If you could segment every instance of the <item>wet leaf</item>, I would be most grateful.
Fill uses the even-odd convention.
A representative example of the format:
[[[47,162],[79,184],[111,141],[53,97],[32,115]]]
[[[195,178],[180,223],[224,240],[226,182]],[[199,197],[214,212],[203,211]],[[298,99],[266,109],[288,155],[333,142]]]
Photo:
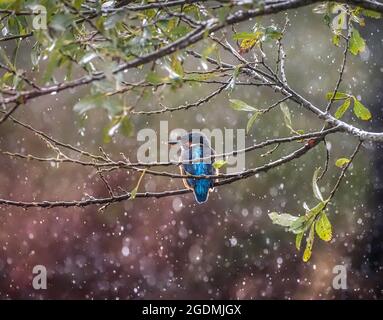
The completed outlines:
[[[329,200],[327,198],[327,200],[319,202],[317,205],[308,211],[306,212],[306,216],[308,220],[309,220],[316,217],[325,207],[327,204]]]
[[[249,105],[241,100],[235,99],[229,99],[231,108],[235,110],[240,111],[252,112],[257,111],[257,109]]]
[[[123,12],[119,12],[108,16],[103,23],[105,30],[110,30],[116,27],[117,24],[123,21],[124,17],[124,13]]]
[[[338,34],[334,34],[332,38],[332,42],[335,46],[339,47],[340,45],[340,35]]]
[[[317,182],[318,182],[318,177],[321,170],[321,168],[320,167],[315,170],[312,181],[312,185],[314,196],[319,200],[323,202],[324,200]]]
[[[350,52],[354,55],[358,55],[360,53],[364,51],[366,46],[365,41],[361,36],[358,30],[354,28],[351,34],[350,42],[349,44],[349,48]]]
[[[230,92],[232,92],[234,90],[236,81],[237,78],[243,65],[240,64],[235,67],[232,77],[226,89]]]
[[[268,214],[273,223],[274,224],[275,224],[286,227],[290,227],[294,221],[295,221],[299,218],[298,217],[285,213],[279,214],[276,212],[272,212]]]
[[[171,67],[173,71],[174,72],[181,78],[183,78],[184,74],[184,72],[182,64],[178,56],[179,55],[174,54],[171,59]]]
[[[316,221],[315,226],[316,232],[320,239],[327,242],[331,240],[332,238],[332,227],[330,222],[325,212],[322,211],[319,216],[318,220]]]
[[[60,50],[53,50],[53,51],[49,56],[49,58],[47,66],[43,77],[43,81],[44,83],[52,79],[52,77],[56,69],[58,69],[58,67],[60,63],[61,57],[62,59],[61,54],[59,51]]]
[[[120,121],[120,123],[119,132],[125,136],[127,137],[131,137],[133,134],[134,130],[134,126],[130,118],[126,115],[125,116],[124,115]]]
[[[52,20],[49,25],[52,28],[57,31],[64,32],[65,32],[74,20],[74,16],[69,14],[57,14],[55,15],[54,15]]]
[[[303,256],[303,261],[306,262],[310,259],[312,254],[312,250],[314,239],[315,233],[314,228],[315,224],[313,223],[312,222],[309,234],[306,240],[306,247]]]
[[[348,94],[340,92],[336,92],[335,97],[334,96],[333,100],[341,100],[346,99],[350,96]],[[334,94],[334,92],[328,92],[326,95],[326,99],[329,100],[331,100]]]
[[[260,34],[258,33],[241,32],[233,35],[233,40],[256,40],[260,38]]]
[[[366,121],[370,120],[372,116],[371,115],[370,111],[357,99],[354,96],[354,112],[356,116],[362,120]]]
[[[337,158],[335,165],[340,168],[342,168],[347,164],[351,161],[350,160],[346,158],[339,158],[338,160]]]
[[[295,245],[298,251],[300,250],[301,244],[303,237],[304,233],[302,231],[300,234],[299,232],[296,236]]]
[[[293,222],[288,230],[288,231],[293,233],[296,234],[302,233],[306,228],[305,228],[307,221],[306,217],[304,216],[300,216],[299,218],[294,221]]]
[[[104,97],[104,94],[95,94],[97,95],[90,96],[83,98],[78,102],[74,105],[73,109],[74,111],[80,113],[78,114],[83,114],[88,111],[95,108],[100,107],[101,104]]]
[[[216,169],[219,169],[226,165],[227,165],[227,161],[223,160],[218,160],[213,163],[213,167]]]
[[[245,39],[241,41],[240,46],[240,51],[238,51],[242,54],[247,52],[253,48],[257,42],[257,40],[255,39]]]
[[[146,81],[151,84],[155,85],[164,83],[164,81],[165,79],[156,73],[154,72],[149,72],[146,76]]]
[[[362,9],[362,14],[367,17],[376,19],[380,19],[381,17],[381,13],[371,10],[366,9]]]
[[[246,133],[249,133],[256,120],[261,113],[262,112],[255,112],[249,119],[247,123],[246,129]]]
[[[278,31],[276,26],[270,26],[265,28],[265,37],[264,39],[265,41],[270,40],[279,40],[281,39],[283,34],[279,31]]]
[[[342,105],[338,107],[337,111],[335,113],[335,118],[337,119],[341,119],[346,111],[347,111],[350,106],[351,100],[350,98],[347,98],[343,103]]]

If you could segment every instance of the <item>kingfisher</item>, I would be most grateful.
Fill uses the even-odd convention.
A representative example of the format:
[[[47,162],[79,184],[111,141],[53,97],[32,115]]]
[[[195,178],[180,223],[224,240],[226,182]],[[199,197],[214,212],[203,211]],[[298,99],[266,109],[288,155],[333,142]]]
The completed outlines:
[[[212,165],[214,162],[214,151],[211,147],[208,138],[203,133],[189,132],[176,141],[169,141],[169,144],[174,145],[180,145],[181,149],[180,162],[180,170],[182,175],[192,175],[196,176],[201,175],[214,175],[218,174],[218,170]],[[214,179],[210,178],[205,179],[185,178],[183,180],[185,187],[192,190],[197,203],[201,204],[207,201],[209,193],[214,187]]]

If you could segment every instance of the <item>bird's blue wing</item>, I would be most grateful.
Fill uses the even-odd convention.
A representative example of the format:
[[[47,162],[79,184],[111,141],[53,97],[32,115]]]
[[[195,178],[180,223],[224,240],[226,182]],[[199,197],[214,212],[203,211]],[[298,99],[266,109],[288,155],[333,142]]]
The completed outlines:
[[[214,186],[214,181],[211,179],[201,179],[187,178],[186,183],[189,187],[193,189],[195,196],[196,200],[200,203],[207,201],[209,190]],[[183,166],[183,170],[187,173],[194,175],[211,175],[215,174],[215,170],[212,164],[212,160],[197,160],[192,163],[185,163]],[[192,145],[189,149],[184,151],[182,155],[182,160],[190,160],[197,159],[209,156],[213,154],[211,148],[205,147],[205,150],[201,144],[195,144],[197,145]],[[207,153],[209,154],[204,154],[204,152]]]

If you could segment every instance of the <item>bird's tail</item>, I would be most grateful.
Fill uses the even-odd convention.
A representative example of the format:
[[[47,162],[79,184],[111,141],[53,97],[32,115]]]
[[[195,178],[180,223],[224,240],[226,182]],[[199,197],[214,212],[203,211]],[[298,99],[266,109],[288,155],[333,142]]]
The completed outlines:
[[[206,179],[201,179],[195,182],[194,191],[195,198],[198,203],[203,203],[207,201],[209,193],[209,189],[211,188],[211,184],[210,180]]]

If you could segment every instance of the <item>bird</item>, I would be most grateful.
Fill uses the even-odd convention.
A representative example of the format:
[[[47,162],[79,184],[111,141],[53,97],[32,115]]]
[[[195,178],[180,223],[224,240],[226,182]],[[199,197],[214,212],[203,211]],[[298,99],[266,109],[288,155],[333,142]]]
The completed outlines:
[[[208,139],[204,133],[189,132],[182,136],[181,139],[174,141],[169,141],[169,145],[178,145],[181,147],[180,164],[180,170],[182,175],[192,175],[196,176],[201,175],[218,175],[218,169],[215,169],[213,165],[214,159],[214,151],[211,147]],[[195,198],[196,202],[200,204],[205,202],[208,200],[209,192],[214,189],[214,179],[210,178],[202,179],[188,178],[184,178],[183,181],[186,188],[192,190]]]

